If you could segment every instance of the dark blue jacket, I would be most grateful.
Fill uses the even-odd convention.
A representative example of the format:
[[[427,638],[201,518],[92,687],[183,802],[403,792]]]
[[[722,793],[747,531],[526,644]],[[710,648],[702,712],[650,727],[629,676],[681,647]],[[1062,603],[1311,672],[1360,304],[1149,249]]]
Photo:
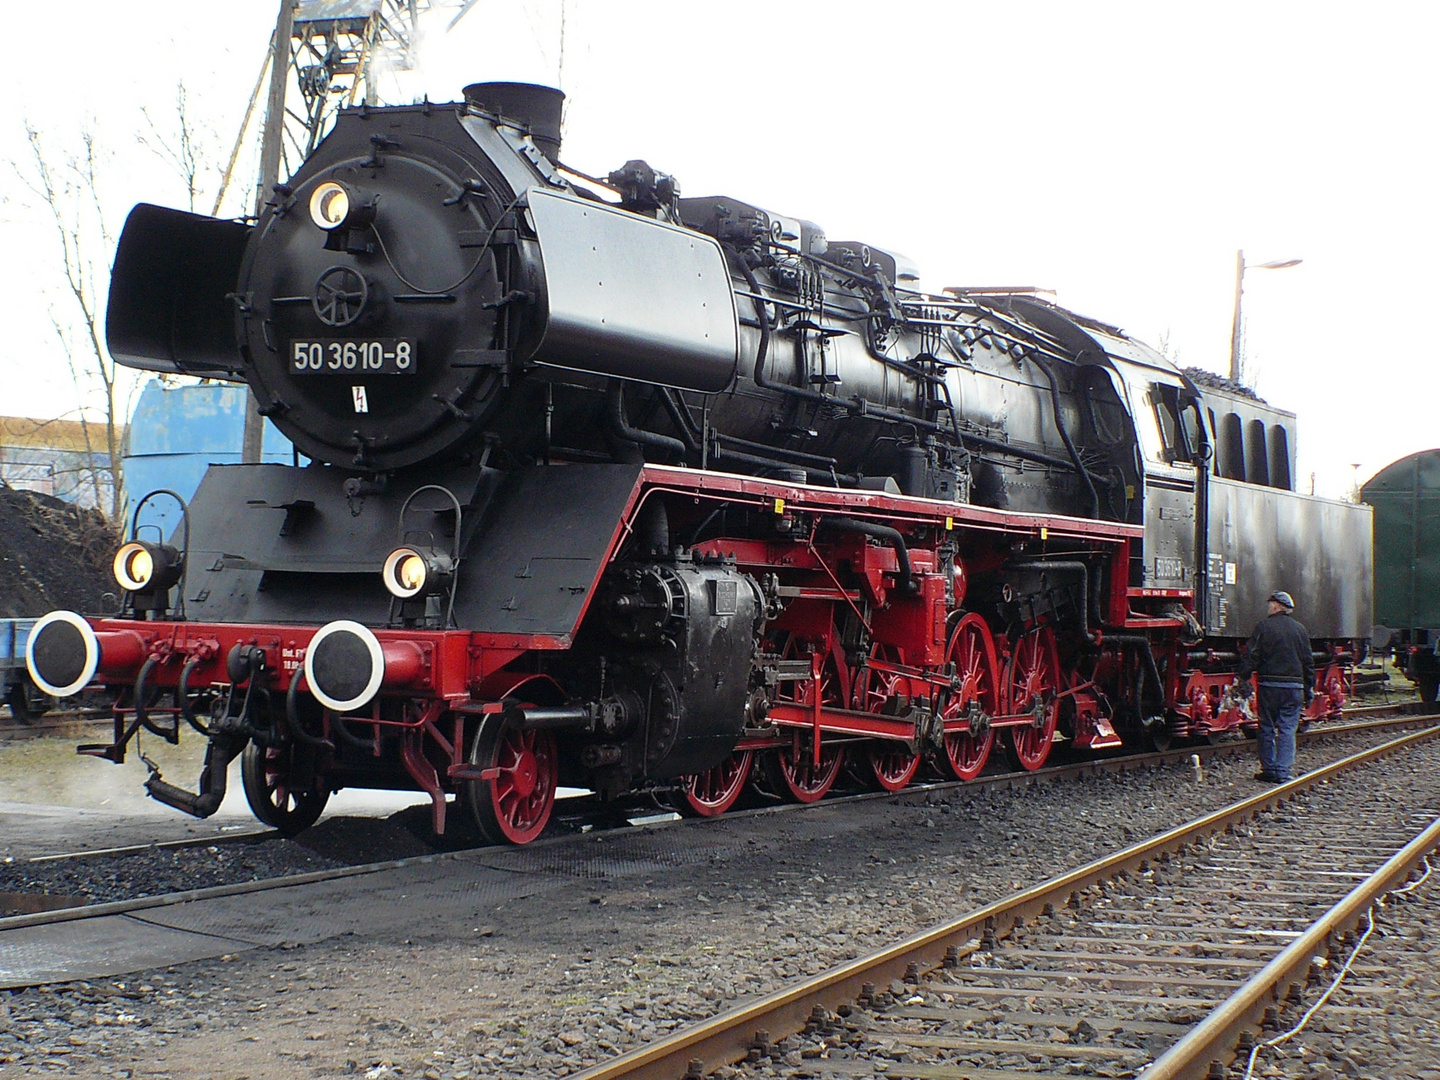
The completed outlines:
[[[1308,630],[1292,616],[1282,612],[1267,617],[1258,624],[1248,644],[1248,649],[1240,664],[1238,680],[1243,682],[1253,674],[1257,674],[1259,684],[1273,686],[1292,686],[1302,688],[1308,700],[1314,684],[1315,675]]]

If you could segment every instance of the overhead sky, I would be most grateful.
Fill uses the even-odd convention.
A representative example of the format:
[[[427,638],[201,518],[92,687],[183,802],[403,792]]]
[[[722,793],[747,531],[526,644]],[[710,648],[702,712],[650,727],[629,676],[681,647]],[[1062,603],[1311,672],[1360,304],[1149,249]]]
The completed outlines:
[[[501,79],[559,83],[569,96],[562,158],[592,175],[639,156],[679,178],[684,195],[724,194],[820,223],[830,235],[900,251],[920,265],[925,286],[1032,285],[1053,290],[1059,304],[1121,326],[1184,364],[1227,370],[1237,249],[1253,264],[1300,257],[1299,267],[1247,273],[1244,306],[1248,376],[1262,397],[1299,414],[1300,489],[1337,496],[1402,454],[1440,445],[1440,355],[1424,311],[1437,286],[1436,118],[1440,8],[1432,4],[955,2],[841,3],[834,0],[732,0],[661,5],[605,0],[482,0],[447,34],[454,7],[426,19],[421,69],[381,83],[391,100],[454,100],[467,82]],[[99,194],[115,230],[134,200],[186,204],[177,176],[136,134],[172,128],[176,82],[182,80],[206,145],[208,196],[237,128],[276,18],[276,0],[153,0],[133,5],[70,0],[62,36],[44,4],[7,12],[13,46],[0,75],[10,158],[26,165],[25,119],[59,159],[88,124],[104,151]],[[10,169],[1,173],[0,413],[55,416],[77,409],[77,393],[50,321],[71,322],[52,225]]]

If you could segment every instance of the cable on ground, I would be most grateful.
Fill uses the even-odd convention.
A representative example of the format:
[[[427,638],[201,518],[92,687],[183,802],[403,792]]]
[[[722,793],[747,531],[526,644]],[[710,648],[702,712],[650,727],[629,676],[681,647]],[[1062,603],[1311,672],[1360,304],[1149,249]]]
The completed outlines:
[[[1432,875],[1433,869],[1428,854],[1423,861],[1425,869],[1423,874],[1414,881],[1390,891],[1378,898],[1365,913],[1366,928],[1330,985],[1319,998],[1301,1017],[1291,1029],[1257,1044],[1251,1049],[1244,1074],[1243,1080],[1251,1080],[1257,1057],[1262,1050],[1281,1045],[1303,1030],[1315,1013],[1324,1006],[1350,971],[1355,961],[1374,929],[1374,912],[1377,907],[1383,907],[1387,897],[1408,894],[1424,883]]]

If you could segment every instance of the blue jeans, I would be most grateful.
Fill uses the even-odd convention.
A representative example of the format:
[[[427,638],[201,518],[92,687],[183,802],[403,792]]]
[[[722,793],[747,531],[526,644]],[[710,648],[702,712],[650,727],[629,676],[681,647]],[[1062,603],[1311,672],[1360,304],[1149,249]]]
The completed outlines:
[[[1290,780],[1296,752],[1296,733],[1302,708],[1303,692],[1299,686],[1273,686],[1260,684],[1257,689],[1257,703],[1259,711],[1258,748],[1262,771],[1274,779]]]

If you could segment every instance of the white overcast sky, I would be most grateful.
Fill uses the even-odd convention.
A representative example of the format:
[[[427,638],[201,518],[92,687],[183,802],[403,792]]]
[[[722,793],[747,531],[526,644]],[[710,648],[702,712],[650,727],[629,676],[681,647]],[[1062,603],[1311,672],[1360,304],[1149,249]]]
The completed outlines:
[[[500,78],[561,84],[570,96],[563,158],[578,169],[601,174],[635,156],[679,177],[685,195],[725,194],[820,223],[830,235],[899,250],[920,264],[926,285],[1035,285],[1055,290],[1058,302],[1168,348],[1181,364],[1227,368],[1236,249],[1253,262],[1300,257],[1301,266],[1246,275],[1247,356],[1260,394],[1300,415],[1300,486],[1338,495],[1397,456],[1440,444],[1440,351],[1425,312],[1437,292],[1437,5],[1386,3],[903,3],[732,0],[667,4],[566,0],[561,57],[561,0],[480,0],[453,33],[445,34],[446,13],[427,22],[423,70],[386,84],[397,99],[454,100],[466,82]],[[175,175],[135,140],[146,102],[163,131],[182,78],[194,113],[212,130],[211,161],[227,155],[276,17],[276,0],[69,1],[61,23],[45,4],[7,10],[12,48],[0,75],[11,159],[25,161],[24,118],[59,156],[88,122],[108,153],[101,194],[116,229],[135,200],[184,205]],[[75,410],[77,395],[49,320],[73,317],[56,268],[54,234],[8,168],[0,177],[0,413],[57,416]]]

